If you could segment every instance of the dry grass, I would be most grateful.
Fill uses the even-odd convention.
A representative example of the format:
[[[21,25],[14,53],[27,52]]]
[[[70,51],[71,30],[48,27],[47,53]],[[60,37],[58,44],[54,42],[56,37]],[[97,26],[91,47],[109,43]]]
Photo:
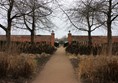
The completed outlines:
[[[15,55],[15,56],[2,53],[0,55],[0,78],[7,78],[5,77],[12,78],[17,78],[21,77],[28,78],[35,72],[37,64],[35,60],[33,60],[35,59],[29,56],[25,57],[23,56]]]
[[[95,56],[97,57],[91,56],[80,56],[79,59],[79,64],[78,73],[79,71],[78,75],[80,79],[90,81],[88,82],[87,83],[111,83],[115,82],[114,83],[118,82],[118,56]],[[84,80],[84,82],[82,83],[86,83]]]
[[[0,52],[0,83],[31,83],[34,78],[38,75],[43,68],[44,66],[50,58],[52,56],[49,54],[44,53],[40,54],[23,54],[25,53],[14,55],[17,53],[13,54],[8,53],[10,54],[7,53],[9,52]]]
[[[8,47],[7,44],[4,44],[0,46],[0,83],[30,83],[37,75],[41,71],[45,64],[49,59],[51,56],[50,54],[42,53],[42,52],[41,50],[41,54],[33,54],[32,51],[28,52],[27,54],[22,52],[22,50],[26,49],[25,50],[31,49],[27,47],[31,44],[18,44],[18,45],[14,43],[12,44]],[[49,49],[45,50],[50,52],[50,50],[54,52],[53,50],[56,50],[52,48],[51,49],[49,45]],[[45,45],[44,47],[47,48]],[[41,48],[43,49],[43,47],[40,47]],[[36,50],[34,49],[33,49],[34,51]]]

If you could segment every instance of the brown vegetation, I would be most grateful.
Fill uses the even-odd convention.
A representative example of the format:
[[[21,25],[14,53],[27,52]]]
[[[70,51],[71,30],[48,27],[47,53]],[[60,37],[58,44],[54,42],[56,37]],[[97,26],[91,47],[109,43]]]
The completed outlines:
[[[91,56],[82,56],[80,57],[79,58],[80,62],[79,63],[79,67],[77,72],[78,72],[79,79],[80,78],[83,82],[84,83],[111,83],[115,82],[114,83],[118,82],[118,57],[116,56],[111,56],[113,57],[109,56],[110,57],[104,56],[95,56],[97,57]]]
[[[27,81],[29,83],[33,80],[42,69],[45,64],[49,59],[51,55],[49,54],[41,53],[43,54],[25,54],[23,53],[19,55],[14,55],[2,52],[0,54],[0,83],[8,83],[6,82],[15,83],[25,83]]]
[[[32,77],[30,76],[34,75],[32,74],[35,73],[37,66],[36,60],[33,60],[35,59],[29,56],[25,57],[25,56],[16,55],[12,55],[3,53],[0,53],[0,79],[2,79],[2,80],[7,78],[8,79],[18,79],[22,78],[27,79]]]
[[[30,81],[34,79],[37,74],[41,71],[46,62],[48,61],[51,56],[52,55],[49,55],[54,53],[56,49],[53,47],[47,44],[43,43],[42,43],[31,45],[31,43],[27,43],[13,42],[11,44],[8,48],[7,45],[5,42],[1,42],[0,45],[0,52],[1,50],[0,55],[0,83],[5,83],[9,82],[14,83],[25,83],[27,81],[29,83],[30,83]],[[47,53],[49,54],[46,54]]]

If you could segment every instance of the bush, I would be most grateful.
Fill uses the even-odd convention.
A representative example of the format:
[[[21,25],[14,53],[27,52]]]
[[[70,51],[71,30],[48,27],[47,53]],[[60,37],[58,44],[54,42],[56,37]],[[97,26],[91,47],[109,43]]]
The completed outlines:
[[[22,77],[27,78],[31,77],[31,75],[35,72],[37,64],[35,60],[33,59],[35,58],[30,57],[26,56],[28,57],[20,56],[16,55],[16,56],[4,54],[2,54],[4,53],[0,54],[0,78],[5,78],[3,77],[7,78],[5,77],[12,78],[17,78]]]
[[[79,54],[79,47],[80,47],[78,42],[73,42],[69,45],[68,46],[66,49],[66,52],[68,52],[72,54],[77,54],[75,55]]]
[[[40,54],[44,52],[49,54],[53,54],[56,50],[56,48],[48,44],[44,43],[36,43],[32,44],[29,42],[11,42],[10,47],[9,45],[9,49],[5,41],[1,41],[0,44],[0,51],[5,52],[9,52],[11,54],[15,52],[18,53],[29,53],[36,54]]]
[[[118,81],[118,57],[116,56],[110,57],[112,56],[106,57],[108,56],[96,56],[98,57],[90,56],[81,56],[80,59],[79,67],[78,70],[80,79],[84,80],[89,79],[89,81],[92,81],[89,83],[114,83],[112,82],[117,83]]]
[[[69,53],[79,55],[77,54],[84,55],[92,55],[90,54],[96,55],[100,55],[102,51],[102,47],[98,45],[89,47],[88,45],[85,45],[75,41],[74,41],[69,45],[67,46],[66,51],[67,52]]]
[[[45,52],[45,53],[49,54],[53,54],[56,50],[57,49],[52,46],[47,44],[40,43],[42,44],[35,44],[33,45],[29,44],[24,47],[26,48],[22,47],[20,48],[21,50],[21,52],[26,53],[40,54]]]
[[[100,44],[93,46],[89,47],[88,45],[79,43],[80,42],[75,41],[74,40],[71,44],[66,47],[66,52],[73,54],[74,54],[78,55],[76,54],[84,55],[92,55],[90,54],[95,55],[105,54],[106,52],[107,44],[106,43],[99,45]],[[112,52],[113,55],[118,55],[118,43],[113,43]]]

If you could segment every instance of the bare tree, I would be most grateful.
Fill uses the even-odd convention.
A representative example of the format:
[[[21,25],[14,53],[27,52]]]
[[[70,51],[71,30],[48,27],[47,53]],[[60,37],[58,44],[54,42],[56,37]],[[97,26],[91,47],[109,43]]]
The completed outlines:
[[[6,40],[8,43],[9,44],[10,44],[11,38],[10,38],[12,26],[14,25],[13,21],[14,22],[16,18],[23,16],[18,12],[17,11],[15,7],[16,4],[17,6],[17,3],[15,3],[20,1],[18,0],[19,1],[15,0],[0,0],[0,10],[3,12],[0,13],[0,17],[3,19],[0,24],[0,26],[6,33]],[[5,21],[5,23],[2,22]]]
[[[38,29],[49,30],[53,27],[54,27],[53,23],[51,21],[48,16],[52,14],[53,11],[52,10],[49,6],[48,4],[51,3],[51,0],[50,1],[46,0],[47,1],[39,0],[26,0],[22,1],[19,5],[20,5],[22,4],[22,8],[21,5],[19,9],[19,6],[18,8],[22,15],[22,13],[24,13],[23,18],[19,20],[22,21],[23,21],[23,23],[25,26],[21,28],[24,28],[30,31],[31,35],[31,43],[35,43],[34,42],[35,31]],[[24,14],[28,12],[29,12],[28,14]]]
[[[90,48],[91,51],[92,41],[91,33],[95,30],[101,26],[102,26],[102,25],[104,22],[102,24],[98,23],[99,22],[95,19],[98,17],[97,14],[98,10],[95,8],[93,7],[95,7],[94,4],[95,3],[94,0],[88,0],[80,1],[78,0],[75,2],[80,4],[76,4],[73,8],[71,8],[66,11],[65,11],[60,7],[62,6],[59,6],[61,9],[66,15],[71,24],[73,25],[75,29],[88,32],[88,45]]]
[[[107,55],[112,55],[112,29],[113,27],[112,26],[114,21],[116,21],[118,17],[118,0],[101,0],[95,4],[96,8],[97,8],[101,9],[99,11],[99,17],[101,18],[97,18],[98,22],[100,23],[105,22],[104,26],[107,28]]]

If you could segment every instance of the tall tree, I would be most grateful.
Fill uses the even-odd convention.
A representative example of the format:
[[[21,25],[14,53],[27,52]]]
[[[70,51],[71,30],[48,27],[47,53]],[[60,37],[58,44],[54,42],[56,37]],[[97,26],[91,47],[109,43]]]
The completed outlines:
[[[35,31],[38,29],[48,30],[52,28],[53,27],[53,23],[49,20],[48,16],[52,14],[53,11],[52,10],[49,6],[48,4],[52,2],[47,0],[46,1],[40,0],[26,0],[22,1],[19,5],[23,4],[22,5],[22,8],[20,5],[19,11],[22,13],[20,14],[24,13],[23,17],[24,18],[20,20],[23,20],[25,27],[22,28],[25,28],[30,31],[31,35],[31,43],[35,43],[34,42]],[[31,12],[27,14],[24,14],[28,12]]]
[[[21,14],[18,12],[17,11],[15,7],[16,4],[17,6],[17,3],[15,3],[20,1],[14,0],[0,0],[0,10],[3,12],[0,13],[0,17],[4,18],[3,19],[0,24],[0,26],[6,33],[6,40],[8,43],[9,44],[10,44],[11,38],[10,39],[11,31],[12,27],[14,23],[12,22],[14,22],[16,18],[21,17]],[[3,23],[4,20],[6,23]]]
[[[98,23],[97,19],[96,21],[97,15],[98,10],[93,7],[95,7],[94,4],[95,3],[94,0],[80,0],[82,1],[76,0],[76,2],[77,4],[73,7],[67,10],[67,12],[62,9],[60,5],[61,10],[65,13],[67,17],[70,22],[74,27],[74,28],[82,31],[86,31],[88,34],[88,45],[90,48],[90,52],[91,50],[92,42],[92,38],[91,33],[95,30],[101,26],[103,25],[99,23]]]
[[[107,55],[112,55],[112,29],[113,27],[112,26],[114,21],[117,20],[118,20],[118,0],[101,0],[95,4],[97,8],[100,8],[99,13],[100,18],[97,18],[97,19],[99,23],[104,22],[106,23],[104,24],[107,29],[107,52],[106,50]]]

